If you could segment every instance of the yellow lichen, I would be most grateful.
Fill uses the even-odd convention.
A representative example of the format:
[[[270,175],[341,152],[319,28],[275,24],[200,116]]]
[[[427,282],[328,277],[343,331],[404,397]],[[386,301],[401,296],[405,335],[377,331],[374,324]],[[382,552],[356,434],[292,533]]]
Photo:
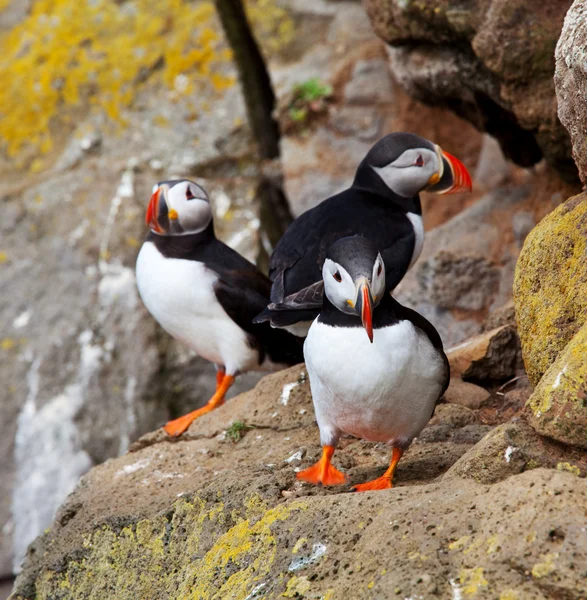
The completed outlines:
[[[220,90],[232,84],[232,79],[221,74],[220,67],[230,59],[212,22],[214,8],[211,2],[192,3],[185,0],[136,0],[132,3],[121,3],[114,0],[38,0],[33,3],[29,14],[22,22],[0,38],[0,79],[4,82],[0,89],[0,139],[4,140],[7,153],[14,157],[26,144],[46,154],[53,146],[50,128],[53,118],[65,108],[84,104],[103,111],[112,119],[121,122],[123,109],[132,103],[138,84],[147,79],[163,83],[179,95],[192,93],[195,81],[199,86],[207,85]]]
[[[533,577],[538,579],[545,577],[549,575],[556,570],[556,566],[554,562],[558,557],[558,553],[551,553],[542,556],[542,560],[534,565],[531,571]]]
[[[11,338],[4,338],[0,343],[0,348],[5,351],[9,351],[9,350],[13,349],[16,344],[16,342]]]
[[[294,546],[291,553],[295,553],[299,552],[300,548],[308,541],[308,539],[304,537],[298,539]]]
[[[303,595],[310,589],[311,585],[307,577],[305,576],[300,577],[294,576],[288,581],[286,589],[282,596],[288,598],[295,598]]]
[[[533,427],[540,433],[565,443],[587,447],[587,324],[584,324],[559,355],[546,372],[528,400],[529,419]]]
[[[116,589],[116,597],[122,599],[164,597],[172,597],[178,600],[219,600],[227,598],[244,600],[269,572],[274,562],[277,546],[272,527],[288,518],[292,511],[304,510],[305,504],[297,502],[287,507],[282,505],[266,511],[255,520],[240,520],[235,524],[220,501],[209,503],[197,498],[190,500],[181,498],[175,504],[171,520],[164,516],[142,520],[117,532],[105,525],[84,539],[85,559],[67,562],[67,568],[58,572],[44,570],[36,580],[38,600],[47,600],[55,597],[55,589],[68,587],[68,597],[111,597],[99,595],[98,590]],[[258,499],[246,499],[242,505],[259,504]]]
[[[487,543],[488,547],[487,550],[487,554],[491,554],[494,553],[499,550],[500,546],[499,543],[500,539],[498,535],[497,534],[488,538]]]
[[[499,600],[521,600],[522,597],[520,595],[516,590],[510,589],[506,589],[500,593]]]
[[[462,550],[468,543],[471,537],[471,536],[467,535],[462,537],[455,541],[451,542],[448,546],[449,550]]]
[[[587,195],[582,194],[568,200],[542,220],[527,237],[516,266],[514,293],[517,320],[527,372],[533,384],[538,384],[539,380],[587,318]]]
[[[461,587],[463,595],[472,595],[476,594],[479,588],[488,585],[488,583],[484,576],[484,570],[481,566],[476,568],[466,569],[461,570],[459,577]]]
[[[579,477],[581,473],[580,469],[576,465],[572,465],[568,462],[561,462],[557,464],[557,470],[562,471],[566,471],[571,473]]]
[[[0,251],[0,264],[3,264],[7,262],[8,260],[8,256],[6,252],[4,251]]]

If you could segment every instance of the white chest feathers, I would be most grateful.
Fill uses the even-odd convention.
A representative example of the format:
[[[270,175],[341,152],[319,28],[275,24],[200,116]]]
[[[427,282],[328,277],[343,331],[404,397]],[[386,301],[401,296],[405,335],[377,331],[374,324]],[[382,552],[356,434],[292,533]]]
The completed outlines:
[[[415,242],[414,249],[411,261],[408,268],[411,268],[420,256],[423,247],[424,239],[424,229],[422,216],[417,214],[408,212],[407,216],[413,226],[415,235]]]
[[[147,309],[165,330],[198,354],[215,364],[225,366],[228,374],[250,370],[258,367],[258,352],[250,346],[246,333],[230,318],[216,298],[214,285],[219,277],[201,262],[164,257],[152,242],[145,242],[137,258],[136,273],[138,290]]]
[[[374,330],[374,343],[370,343],[363,327],[331,327],[315,320],[303,348],[312,391],[312,395],[323,444],[334,443],[342,431],[367,440],[402,444],[411,441],[426,425],[440,396],[446,373],[446,367],[441,355],[432,345],[426,336],[409,321],[402,321],[395,325]]]

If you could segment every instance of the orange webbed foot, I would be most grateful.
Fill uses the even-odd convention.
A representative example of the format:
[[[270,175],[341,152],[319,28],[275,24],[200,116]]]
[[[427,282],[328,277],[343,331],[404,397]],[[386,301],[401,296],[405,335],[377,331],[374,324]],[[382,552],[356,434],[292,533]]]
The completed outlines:
[[[203,410],[208,407],[206,406],[196,410],[176,419],[168,422],[164,427],[165,432],[172,437],[178,437],[184,433],[195,420],[210,410]]]
[[[392,480],[387,477],[383,476],[374,480],[353,486],[353,491],[361,492],[377,490],[390,489],[393,487]]]
[[[296,478],[314,484],[321,484],[325,486],[341,485],[345,483],[346,479],[345,475],[330,464],[325,469],[320,461],[312,466],[296,474]]]
[[[334,447],[325,445],[321,459],[316,463],[310,467],[296,474],[296,478],[302,480],[315,484],[321,484],[325,486],[337,485],[341,485],[345,483],[346,479],[345,475],[334,467],[330,461],[334,452]]]
[[[222,405],[223,404],[226,393],[235,380],[234,376],[226,375],[222,372],[217,373],[217,389],[214,395],[206,405],[183,416],[168,422],[163,428],[167,434],[173,437],[177,437],[183,434],[196,419]]]

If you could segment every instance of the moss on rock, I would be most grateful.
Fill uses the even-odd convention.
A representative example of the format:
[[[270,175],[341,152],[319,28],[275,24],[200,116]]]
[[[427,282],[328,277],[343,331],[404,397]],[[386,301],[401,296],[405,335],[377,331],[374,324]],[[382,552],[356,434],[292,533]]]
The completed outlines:
[[[542,378],[539,384],[526,404],[530,410],[529,420],[535,430],[544,435],[562,442],[587,448],[587,324],[585,324],[561,353]]]
[[[570,199],[551,213],[537,225],[527,238],[517,263],[514,285],[516,316],[524,360],[530,380],[535,386],[587,319],[587,193],[582,193]]]

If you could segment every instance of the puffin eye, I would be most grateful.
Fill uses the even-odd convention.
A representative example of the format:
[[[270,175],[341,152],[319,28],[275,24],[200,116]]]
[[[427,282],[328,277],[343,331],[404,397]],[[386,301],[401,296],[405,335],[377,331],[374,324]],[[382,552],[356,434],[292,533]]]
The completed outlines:
[[[339,271],[336,271],[333,275],[334,278],[337,282],[341,282],[342,280],[342,278]]]
[[[415,162],[414,161],[414,166],[421,167],[424,165],[424,161],[422,155],[419,155]]]
[[[186,198],[187,200],[194,199],[195,197],[192,192],[191,187],[189,184],[186,190]]]
[[[382,271],[382,265],[380,262],[377,270],[377,276],[380,276]]]

